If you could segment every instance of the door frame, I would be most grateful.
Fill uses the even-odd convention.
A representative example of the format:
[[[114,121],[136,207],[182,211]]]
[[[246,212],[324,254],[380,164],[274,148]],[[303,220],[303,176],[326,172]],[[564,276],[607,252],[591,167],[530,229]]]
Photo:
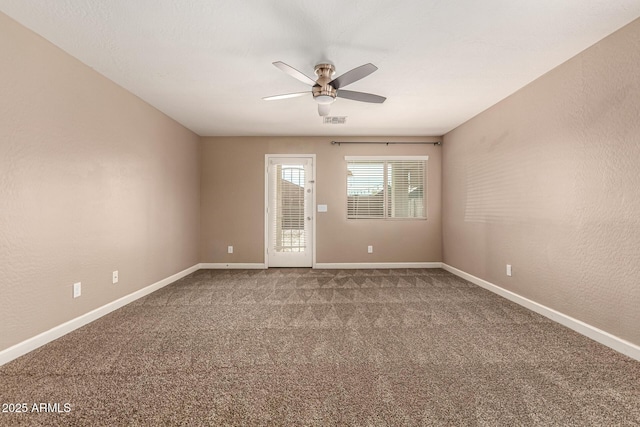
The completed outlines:
[[[312,181],[312,206],[311,210],[312,242],[311,248],[312,254],[312,268],[316,268],[316,192],[316,154],[265,154],[264,181],[264,206],[263,210],[264,216],[264,262],[265,268],[269,268],[269,256],[268,252],[269,240],[269,217],[268,213],[269,199],[269,182],[268,169],[270,160],[276,158],[306,158],[311,159],[311,166],[312,174],[310,181]]]

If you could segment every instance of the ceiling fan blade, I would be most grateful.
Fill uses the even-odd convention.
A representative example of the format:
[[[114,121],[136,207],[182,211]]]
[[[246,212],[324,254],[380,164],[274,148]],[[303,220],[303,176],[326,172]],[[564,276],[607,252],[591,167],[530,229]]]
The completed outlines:
[[[278,62],[273,62],[273,65],[293,77],[304,83],[308,84],[312,86],[316,85],[316,81],[307,76],[301,72],[290,66],[280,61],[276,61]]]
[[[305,92],[302,92],[285,94],[266,97],[262,99],[268,101],[286,99],[291,98],[298,97],[311,94],[310,90]]]
[[[336,89],[346,86],[367,76],[377,70],[377,67],[370,63],[369,63],[353,69],[332,80],[329,84],[333,86]]]
[[[330,104],[318,104],[318,112],[320,116],[328,116],[330,111]]]
[[[358,101],[372,103],[383,103],[387,98],[377,95],[368,93],[354,91],[344,90],[338,90],[337,93],[337,97]]]

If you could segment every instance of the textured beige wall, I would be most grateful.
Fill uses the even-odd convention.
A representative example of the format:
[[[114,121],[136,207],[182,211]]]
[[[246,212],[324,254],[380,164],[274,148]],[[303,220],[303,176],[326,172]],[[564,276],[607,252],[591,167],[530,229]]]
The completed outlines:
[[[445,136],[443,148],[443,248],[444,262],[636,344],[640,343],[640,20],[636,20]],[[513,264],[513,277],[505,277],[506,263]]]
[[[198,137],[150,106],[4,15],[0,14],[0,220],[0,350],[4,349],[193,265],[198,262],[199,198]],[[82,297],[72,299],[72,283],[82,281]],[[112,270],[120,270],[120,284],[112,285],[111,279]]]
[[[264,263],[264,194],[265,154],[316,154],[316,203],[328,205],[328,213],[316,213],[316,261],[320,263],[373,262],[428,262],[441,261],[441,219],[440,215],[441,147],[430,145],[353,145],[332,146],[330,140],[351,141],[436,141],[436,138],[363,137],[359,138],[295,137],[211,137],[202,139],[201,154],[201,262],[232,263]],[[428,221],[346,220],[346,155],[428,155]],[[234,245],[234,254],[227,254],[227,245]],[[367,254],[367,245],[374,245],[374,254]]]

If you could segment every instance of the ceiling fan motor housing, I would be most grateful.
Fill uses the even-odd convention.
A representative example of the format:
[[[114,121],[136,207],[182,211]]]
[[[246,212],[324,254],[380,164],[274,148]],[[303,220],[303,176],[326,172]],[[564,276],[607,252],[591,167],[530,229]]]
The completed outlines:
[[[323,64],[319,64],[315,66],[315,73],[318,77],[316,84],[312,88],[313,96],[317,103],[322,104],[330,104],[334,102],[337,95],[336,89],[328,83],[332,80],[332,77],[335,73],[335,67],[331,64],[325,63]]]

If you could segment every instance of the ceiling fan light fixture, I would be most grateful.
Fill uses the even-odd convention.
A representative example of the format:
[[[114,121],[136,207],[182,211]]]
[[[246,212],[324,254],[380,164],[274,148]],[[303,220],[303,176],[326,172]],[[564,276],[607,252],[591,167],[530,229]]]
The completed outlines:
[[[318,95],[314,97],[315,101],[319,104],[331,104],[335,101],[335,97],[333,97],[329,95]]]
[[[313,96],[316,102],[320,105],[328,105],[332,104],[335,100],[337,95],[337,91],[330,85],[326,84],[322,86],[318,85],[314,86],[312,89]]]

